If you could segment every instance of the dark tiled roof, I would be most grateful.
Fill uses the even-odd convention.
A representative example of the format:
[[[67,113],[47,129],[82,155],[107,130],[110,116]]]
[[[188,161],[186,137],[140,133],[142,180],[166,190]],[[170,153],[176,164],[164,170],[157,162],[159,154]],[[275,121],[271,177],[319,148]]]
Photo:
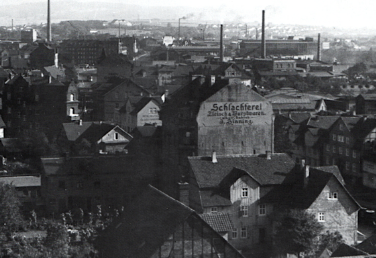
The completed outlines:
[[[372,235],[359,244],[355,246],[358,249],[362,251],[366,252],[370,254],[376,254],[376,234]]]
[[[211,157],[188,157],[190,165],[200,188],[211,187],[217,187],[224,178],[235,168],[245,171],[263,185],[274,184],[280,184],[284,179],[285,174],[291,171],[295,164],[291,158],[286,154],[273,154],[270,160],[266,159],[266,155],[241,155],[217,156],[218,163],[212,163]]]
[[[85,131],[91,126],[93,122],[82,122],[82,125],[81,125],[77,123],[63,123],[63,129],[69,141],[74,141]]]
[[[233,230],[233,226],[231,220],[228,213],[207,213],[206,214],[202,214],[200,215],[202,219],[212,227],[215,231],[220,232],[228,232]]]
[[[358,97],[360,96],[364,98],[366,100],[376,100],[376,94],[360,94]]]
[[[339,117],[340,116],[313,116],[315,117],[311,117],[308,122],[307,125],[311,127],[315,127],[324,129],[328,129],[336,122]]]
[[[101,235],[98,242],[107,252],[107,257],[150,257],[176,229],[176,228],[195,212],[188,207],[149,185],[142,195],[132,202],[123,213],[118,221],[109,226]]]
[[[358,249],[355,247],[350,246],[346,244],[341,244],[333,253],[331,256],[332,257],[353,257],[358,256],[362,257],[362,255],[369,255],[369,254],[363,251]]]
[[[201,202],[203,207],[212,207],[231,206],[232,204],[230,200],[230,199],[225,197],[215,190],[202,190],[204,191],[200,191]]]
[[[346,189],[343,184],[344,181],[337,167],[335,166],[329,166],[327,167],[311,167],[309,173],[308,181],[305,186],[303,182],[304,171],[301,168],[289,174],[285,181],[281,186],[277,187],[261,198],[261,202],[270,203],[277,203],[288,206],[292,208],[305,209],[309,208],[321,193],[325,187],[332,178],[337,178],[344,190],[358,207],[361,207],[353,198]]]

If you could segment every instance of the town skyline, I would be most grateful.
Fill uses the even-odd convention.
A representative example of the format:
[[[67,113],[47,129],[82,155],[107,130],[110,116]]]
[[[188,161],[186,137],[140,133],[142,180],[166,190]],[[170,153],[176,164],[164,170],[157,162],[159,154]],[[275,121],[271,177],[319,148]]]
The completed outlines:
[[[315,5],[302,6],[295,0],[286,1],[282,3],[274,0],[269,0],[258,3],[248,3],[235,6],[231,6],[224,1],[207,1],[203,3],[196,0],[180,3],[171,3],[165,0],[153,1],[144,0],[138,1],[117,1],[91,0],[71,1],[51,0],[51,16],[52,22],[59,22],[65,20],[104,20],[123,19],[127,20],[150,19],[176,20],[186,16],[185,23],[192,21],[212,21],[220,23],[261,23],[261,11],[266,10],[266,23],[277,24],[291,24],[313,26],[321,26],[333,29],[340,28],[352,29],[360,28],[376,29],[372,19],[372,10],[376,3],[366,0],[362,0],[360,4],[356,4],[352,1],[334,1],[326,2],[322,0],[315,1]],[[46,22],[47,14],[47,1],[33,0],[22,0],[15,2],[7,0],[0,3],[2,7],[13,6],[18,8],[3,8],[0,12],[0,26],[10,26],[13,20],[14,25],[33,24]]]

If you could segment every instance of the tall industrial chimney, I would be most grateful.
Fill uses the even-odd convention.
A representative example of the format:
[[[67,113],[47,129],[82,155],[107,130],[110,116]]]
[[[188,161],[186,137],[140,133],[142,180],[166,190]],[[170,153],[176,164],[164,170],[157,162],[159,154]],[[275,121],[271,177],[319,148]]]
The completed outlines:
[[[318,40],[317,55],[317,60],[320,61],[321,61],[321,37],[319,32],[318,34]]]
[[[47,16],[47,42],[51,42],[51,24],[50,9],[50,0],[48,0]]]
[[[265,10],[263,10],[262,13],[262,32],[261,49],[261,58],[266,58],[266,49],[265,32]]]
[[[224,55],[223,42],[223,24],[221,24],[220,27],[220,62],[222,63],[224,59]]]

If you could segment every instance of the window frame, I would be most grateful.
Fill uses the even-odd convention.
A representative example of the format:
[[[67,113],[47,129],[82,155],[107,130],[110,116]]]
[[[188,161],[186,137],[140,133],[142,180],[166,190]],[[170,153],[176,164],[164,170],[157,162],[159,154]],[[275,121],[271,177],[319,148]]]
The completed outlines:
[[[258,211],[259,216],[266,216],[266,205],[264,204],[259,204]]]
[[[328,195],[328,199],[331,200],[338,200],[338,192],[334,191],[333,192],[329,192]]]
[[[241,227],[240,238],[247,238],[248,234],[247,233],[247,227],[245,226],[246,227]]]
[[[248,187],[242,187],[241,193],[241,197],[243,198],[247,198],[249,196],[249,192]]]
[[[238,237],[238,228],[233,228],[231,235],[231,239],[237,239]]]
[[[249,215],[249,207],[246,205],[241,205],[240,208],[240,213],[242,217],[248,217]]]
[[[318,212],[318,222],[325,222],[325,213],[323,212]]]

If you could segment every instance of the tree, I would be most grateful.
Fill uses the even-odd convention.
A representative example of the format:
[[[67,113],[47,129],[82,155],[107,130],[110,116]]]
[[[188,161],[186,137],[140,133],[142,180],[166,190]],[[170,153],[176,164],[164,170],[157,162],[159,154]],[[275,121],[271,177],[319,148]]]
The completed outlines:
[[[275,244],[275,249],[277,253],[282,255],[288,253],[297,255],[297,257],[300,257],[300,253],[304,252],[306,253],[315,249],[315,240],[319,235],[323,228],[323,226],[316,220],[314,215],[309,213],[304,210],[294,209],[284,211],[277,215],[275,219],[276,225],[276,232],[274,236]]]
[[[325,233],[320,235],[320,240],[318,246],[318,251],[321,251],[325,249],[326,247],[329,251],[333,252],[337,249],[340,244],[344,243],[344,240],[342,235],[337,231],[333,232],[327,231]]]
[[[23,223],[23,219],[20,212],[20,208],[19,208],[21,204],[17,196],[16,190],[14,186],[8,184],[0,183],[0,232],[9,233],[13,232],[19,229],[19,228]]]

